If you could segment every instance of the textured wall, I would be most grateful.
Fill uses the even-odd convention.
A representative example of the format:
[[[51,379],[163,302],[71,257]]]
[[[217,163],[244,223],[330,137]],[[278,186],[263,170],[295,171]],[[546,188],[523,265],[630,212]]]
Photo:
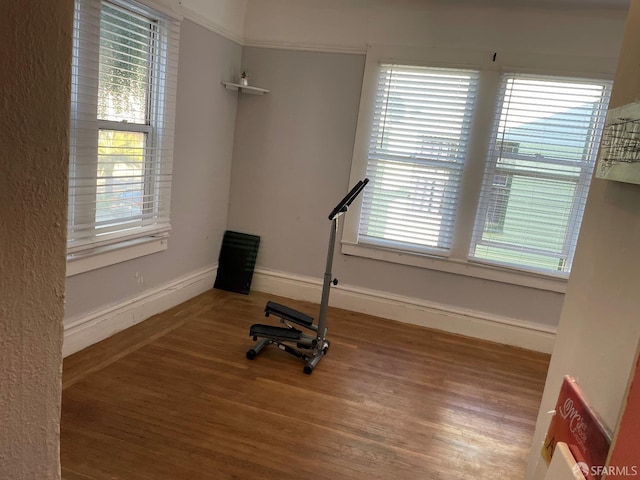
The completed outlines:
[[[39,480],[59,479],[59,432],[61,376],[62,327],[65,271],[70,57],[73,1],[22,0],[0,3],[0,335],[0,478],[10,480],[32,479]]]

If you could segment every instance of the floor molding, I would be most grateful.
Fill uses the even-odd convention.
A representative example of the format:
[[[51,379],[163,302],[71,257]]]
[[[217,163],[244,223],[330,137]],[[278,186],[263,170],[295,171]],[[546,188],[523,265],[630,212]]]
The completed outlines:
[[[330,301],[331,306],[425,327],[546,353],[552,353],[556,332],[555,328],[511,318],[457,308],[423,300],[360,287],[345,285],[332,286]],[[321,296],[322,284],[319,279],[265,269],[256,269],[252,283],[252,289],[263,292],[295,299],[318,303]]]
[[[64,357],[68,356],[109,337],[120,331],[137,324],[151,317],[200,294],[212,288],[217,272],[217,265],[190,273],[158,287],[150,289],[135,297],[126,300],[120,303],[100,308],[85,314],[71,318],[65,319],[63,353]]]

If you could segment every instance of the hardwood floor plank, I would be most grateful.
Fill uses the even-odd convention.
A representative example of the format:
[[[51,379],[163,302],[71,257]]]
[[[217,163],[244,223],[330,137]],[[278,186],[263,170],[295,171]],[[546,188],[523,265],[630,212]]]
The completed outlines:
[[[544,355],[332,308],[328,321],[332,346],[311,377],[302,373],[303,362],[270,346],[251,362],[243,356],[253,343],[247,332],[252,323],[275,323],[262,315],[267,296],[255,292],[247,296],[212,290],[65,360],[61,445],[64,480],[230,479],[234,478],[293,479],[310,476],[316,479],[517,479],[523,476],[549,359]],[[316,305],[271,297],[277,301],[315,316]]]

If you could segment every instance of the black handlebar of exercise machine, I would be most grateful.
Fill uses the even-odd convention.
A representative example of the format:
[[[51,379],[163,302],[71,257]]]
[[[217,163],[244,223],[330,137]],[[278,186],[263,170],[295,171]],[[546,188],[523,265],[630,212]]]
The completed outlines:
[[[328,217],[329,220],[333,220],[341,214],[347,212],[348,208],[351,204],[357,197],[362,191],[369,181],[370,179],[366,178],[359,181],[350,191],[338,204],[331,212]]]

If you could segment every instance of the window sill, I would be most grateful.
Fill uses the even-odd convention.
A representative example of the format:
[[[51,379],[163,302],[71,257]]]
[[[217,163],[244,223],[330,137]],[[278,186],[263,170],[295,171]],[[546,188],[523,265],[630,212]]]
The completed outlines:
[[[516,270],[462,260],[437,257],[410,252],[402,252],[375,246],[357,244],[343,241],[341,250],[343,254],[362,257],[434,270],[510,284],[523,286],[537,289],[561,293],[566,292],[567,279]]]
[[[108,266],[166,250],[168,246],[168,238],[147,237],[142,239],[130,240],[114,245],[104,247],[100,247],[87,253],[80,253],[67,256],[67,267],[66,276],[69,277]]]

